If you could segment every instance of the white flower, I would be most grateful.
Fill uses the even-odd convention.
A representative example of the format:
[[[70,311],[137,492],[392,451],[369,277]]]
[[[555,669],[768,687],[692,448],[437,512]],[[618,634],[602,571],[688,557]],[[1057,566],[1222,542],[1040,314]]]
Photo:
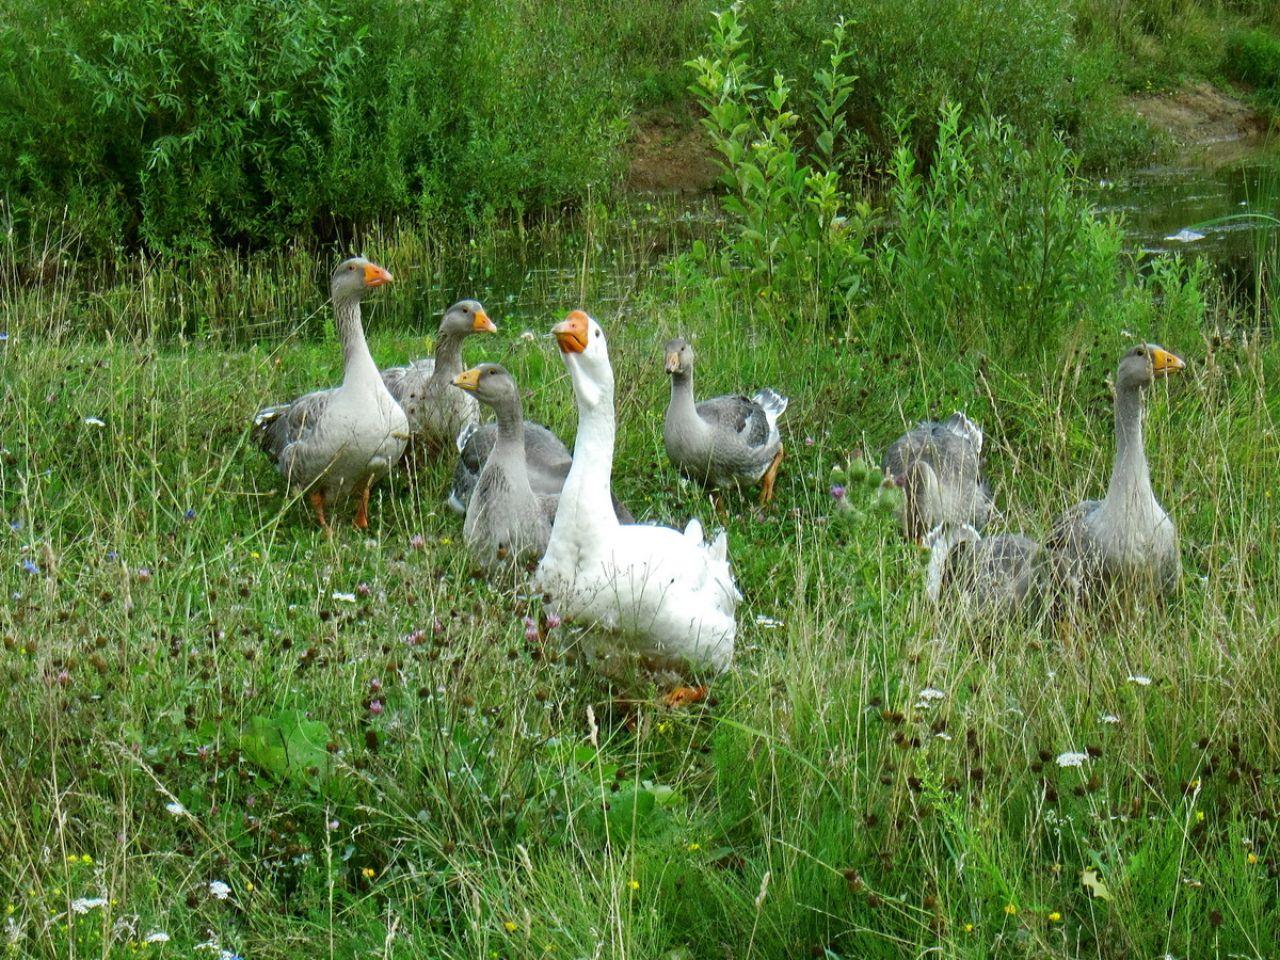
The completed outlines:
[[[177,801],[173,801],[165,805],[165,809],[171,814],[175,816],[181,816],[187,814],[188,812],[183,804]]]
[[[531,330],[526,329],[520,334],[520,339],[525,342],[533,342],[536,338],[536,334]]]
[[[165,931],[156,931],[147,935],[145,939],[145,943],[165,943],[170,940],[170,936]]]
[[[227,899],[231,892],[229,885],[221,881],[216,880],[210,882],[208,886],[209,892],[214,898],[221,900]]]
[[[1098,717],[1098,722],[1104,724],[1117,724],[1120,722],[1120,718],[1113,714],[1103,714]]]
[[[1089,759],[1088,754],[1079,752],[1064,752],[1056,758],[1057,765],[1062,768],[1071,767],[1081,767],[1085,761]]]
[[[346,603],[356,603],[356,596],[354,593],[334,592],[332,595],[332,599]]]
[[[946,695],[945,692],[929,687],[927,687],[918,694],[920,701],[930,701],[943,699]]]
[[[764,628],[773,629],[779,628],[784,625],[783,621],[771,618],[764,615],[758,615],[756,619],[756,624]]]
[[[84,417],[83,423],[87,425],[101,428],[106,426],[104,421],[96,417]]]
[[[78,914],[86,914],[92,909],[100,908],[107,905],[108,901],[104,898],[79,898],[72,901],[71,906],[72,911]]]
[[[1150,685],[1152,682],[1151,678],[1147,676],[1139,674],[1132,674],[1127,677],[1127,681],[1134,684],[1145,687]]]
[[[944,731],[935,734],[935,738],[943,741],[948,742],[952,741],[953,737]]]

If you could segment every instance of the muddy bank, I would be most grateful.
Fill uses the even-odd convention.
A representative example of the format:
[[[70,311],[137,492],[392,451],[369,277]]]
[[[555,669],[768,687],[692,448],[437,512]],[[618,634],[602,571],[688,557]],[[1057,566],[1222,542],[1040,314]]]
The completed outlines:
[[[1251,105],[1228,92],[1207,82],[1187,83],[1176,91],[1130,97],[1127,102],[1130,109],[1157,130],[1166,134],[1179,146],[1196,147],[1247,141],[1265,135],[1269,127],[1269,120]]]

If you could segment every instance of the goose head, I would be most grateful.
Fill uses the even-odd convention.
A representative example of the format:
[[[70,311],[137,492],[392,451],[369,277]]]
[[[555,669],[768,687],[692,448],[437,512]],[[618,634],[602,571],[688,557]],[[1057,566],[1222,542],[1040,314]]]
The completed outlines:
[[[1165,377],[1181,370],[1185,367],[1184,360],[1155,344],[1140,344],[1132,349],[1123,356],[1117,369],[1116,386],[1117,390],[1132,390],[1149,387],[1156,379]]]
[[[450,334],[456,336],[466,336],[476,333],[497,333],[497,327],[487,314],[482,304],[475,300],[468,299],[457,302],[445,311],[439,329],[440,334]]]
[[[453,385],[476,396],[479,400],[492,407],[518,399],[518,387],[512,375],[502,366],[494,363],[485,363],[464,371],[452,380]]]
[[[384,268],[364,258],[356,257],[347,260],[338,265],[331,278],[331,295],[335,301],[359,301],[370,291],[393,281],[393,275]]]
[[[686,376],[691,373],[696,355],[691,345],[682,338],[676,338],[668,341],[664,348],[665,356],[665,370],[670,375]]]
[[[614,382],[605,336],[599,324],[584,311],[575,309],[561,322],[553,327],[552,331],[572,380],[576,396],[581,404],[590,408],[612,401]]]

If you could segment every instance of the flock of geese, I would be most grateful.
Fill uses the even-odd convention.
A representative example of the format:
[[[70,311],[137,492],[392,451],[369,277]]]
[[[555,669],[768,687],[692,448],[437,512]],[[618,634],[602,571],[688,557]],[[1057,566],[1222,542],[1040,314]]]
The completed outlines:
[[[342,383],[257,412],[254,434],[294,492],[305,495],[324,528],[334,507],[355,500],[355,526],[367,527],[370,489],[402,460],[459,452],[448,501],[464,517],[464,540],[474,562],[491,579],[515,582],[533,567],[532,584],[554,614],[581,627],[581,652],[610,677],[638,668],[660,678],[719,674],[732,663],[739,601],[723,532],[708,540],[697,518],[680,529],[637,522],[610,491],[615,438],[614,379],[605,333],[597,321],[578,309],[552,329],[575,394],[579,419],[573,453],[547,428],[524,418],[517,382],[501,365],[486,363],[464,370],[461,351],[467,337],[497,329],[479,302],[464,299],[443,314],[433,357],[379,371],[367,346],[361,318],[361,299],[394,279],[387,270],[360,257],[338,265],[330,289],[345,362]],[[1012,613],[1035,607],[1055,588],[1082,598],[1103,588],[1168,593],[1181,572],[1176,529],[1152,492],[1142,433],[1144,391],[1157,379],[1182,369],[1183,361],[1158,346],[1143,343],[1122,357],[1115,381],[1116,455],[1106,498],[1079,504],[1062,514],[1045,544],[1009,532],[986,537],[980,532],[996,512],[980,472],[982,431],[963,414],[918,426],[890,445],[883,458],[884,481],[903,489],[903,535],[931,549],[925,587],[931,598],[962,597],[974,609]],[[693,385],[694,350],[677,338],[664,349],[672,389],[663,429],[666,452],[679,471],[712,489],[760,485],[760,504],[769,504],[784,450],[777,423],[789,401],[772,389],[696,401]],[[494,420],[480,424],[480,403],[493,410]],[[676,687],[680,703],[694,688]]]

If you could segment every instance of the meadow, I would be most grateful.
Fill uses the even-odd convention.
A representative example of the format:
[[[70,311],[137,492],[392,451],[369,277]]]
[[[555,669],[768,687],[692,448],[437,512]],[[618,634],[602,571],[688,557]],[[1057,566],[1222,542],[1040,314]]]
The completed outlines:
[[[405,209],[283,242],[228,243],[199,216],[181,252],[134,237],[60,213],[37,220],[9,205],[0,258],[0,536],[0,676],[6,686],[0,736],[0,950],[13,957],[851,958],[856,957],[1272,957],[1280,953],[1280,557],[1277,553],[1280,386],[1275,242],[1260,234],[1252,296],[1232,297],[1207,263],[1131,252],[1120,224],[1097,217],[1077,187],[1088,140],[1059,137],[1061,111],[1030,119],[949,100],[896,125],[881,111],[888,80],[860,81],[862,37],[824,24],[813,68],[770,84],[770,17],[723,15],[709,28],[696,9],[689,45],[628,68],[627,109],[687,84],[727,175],[718,197],[695,203],[570,191],[536,213],[488,217]],[[539,600],[474,576],[444,498],[453,464],[441,460],[376,488],[368,532],[344,524],[326,537],[251,442],[248,422],[259,406],[338,379],[341,359],[323,289],[334,262],[356,249],[398,277],[365,307],[373,355],[384,365],[427,354],[440,310],[460,295],[482,298],[501,332],[467,341],[467,361],[499,360],[526,390],[525,413],[572,437],[574,399],[548,330],[570,307],[585,306],[607,329],[619,386],[615,491],[642,522],[724,524],[741,593],[737,660],[703,705],[670,709],[650,690],[616,690],[566,657],[573,630],[547,624]],[[869,461],[915,420],[963,409],[986,429],[985,460],[1005,528],[1043,537],[1062,508],[1105,490],[1112,454],[1110,377],[1123,350],[1145,339],[1177,351],[1188,368],[1150,393],[1147,443],[1154,487],[1182,533],[1183,582],[1170,601],[983,627],[923,597],[924,553],[904,539],[874,480],[851,482],[851,458]],[[669,466],[662,448],[663,342],[678,333],[696,339],[700,395],[772,386],[792,398],[782,423],[787,452],[772,509],[730,497],[727,517]],[[1228,7],[1253,30],[1274,30],[1266,4]],[[1126,6],[1177,20],[1176,3]]]

